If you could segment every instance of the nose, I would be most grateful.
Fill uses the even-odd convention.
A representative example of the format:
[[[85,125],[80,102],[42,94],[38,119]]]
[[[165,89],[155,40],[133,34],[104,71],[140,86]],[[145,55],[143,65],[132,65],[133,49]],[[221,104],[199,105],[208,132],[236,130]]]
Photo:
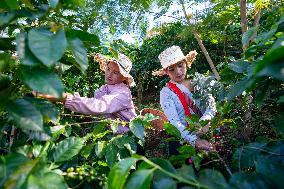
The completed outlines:
[[[183,73],[182,68],[177,67],[175,71],[175,74],[178,75],[182,75],[182,71]]]

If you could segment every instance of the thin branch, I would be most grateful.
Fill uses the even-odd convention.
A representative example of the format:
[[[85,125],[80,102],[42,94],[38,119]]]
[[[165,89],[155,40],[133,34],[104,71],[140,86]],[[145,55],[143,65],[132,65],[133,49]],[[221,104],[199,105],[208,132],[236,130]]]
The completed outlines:
[[[264,149],[255,147],[243,147],[246,148],[255,149],[260,151],[265,152],[272,155],[280,156],[284,156],[284,154],[280,154],[268,151]]]
[[[233,175],[230,169],[229,168],[229,167],[225,162],[220,156],[216,150],[216,153],[219,159],[223,164],[227,171],[230,175],[231,177]]]

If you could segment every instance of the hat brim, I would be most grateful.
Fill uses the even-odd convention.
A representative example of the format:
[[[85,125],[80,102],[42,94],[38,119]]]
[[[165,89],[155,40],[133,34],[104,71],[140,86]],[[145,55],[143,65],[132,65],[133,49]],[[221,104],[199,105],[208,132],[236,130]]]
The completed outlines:
[[[126,72],[118,62],[119,61],[113,58],[108,58],[101,54],[97,53],[94,58],[99,64],[100,65],[100,69],[104,72],[106,71],[107,65],[109,61],[113,61],[114,62],[118,65],[120,73],[127,79],[128,86],[132,87],[136,85],[135,84],[133,77],[127,72]]]
[[[166,75],[166,71],[165,71],[168,67],[173,65],[183,60],[186,60],[186,63],[189,68],[191,67],[192,62],[196,59],[196,55],[199,54],[194,50],[192,51],[191,51],[186,55],[185,56],[180,58],[181,59],[176,60],[173,62],[172,62],[166,67],[152,72],[152,75],[157,76],[161,76]]]

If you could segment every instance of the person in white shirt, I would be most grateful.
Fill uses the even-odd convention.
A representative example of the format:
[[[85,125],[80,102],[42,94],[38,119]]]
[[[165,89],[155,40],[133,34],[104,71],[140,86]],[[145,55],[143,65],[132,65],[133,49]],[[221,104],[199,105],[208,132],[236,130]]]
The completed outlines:
[[[190,127],[185,120],[186,116],[190,116],[195,113],[201,120],[210,120],[215,116],[216,112],[216,107],[215,102],[213,96],[212,98],[213,102],[210,107],[199,107],[199,101],[192,98],[192,94],[190,88],[193,86],[190,86],[190,81],[186,79],[186,75],[187,67],[190,67],[195,58],[198,52],[194,51],[189,52],[185,57],[179,46],[171,46],[163,51],[159,56],[162,67],[163,68],[159,70],[152,73],[157,76],[165,75],[169,75],[170,80],[165,87],[161,90],[160,95],[160,103],[162,108],[170,123],[174,125],[180,132],[183,139],[188,142],[193,146],[199,149],[206,150],[213,150],[213,145],[206,140],[198,138],[197,133],[190,132]]]

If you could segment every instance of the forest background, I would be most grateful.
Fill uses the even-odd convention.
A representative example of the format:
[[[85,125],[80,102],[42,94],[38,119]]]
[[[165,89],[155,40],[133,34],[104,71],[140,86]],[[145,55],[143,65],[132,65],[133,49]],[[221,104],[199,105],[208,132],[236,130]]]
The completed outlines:
[[[284,147],[283,143],[284,125],[283,103],[284,57],[284,2],[280,0],[262,0],[240,1],[230,0],[190,1],[144,0],[139,1],[125,0],[92,1],[88,0],[2,0],[0,4],[0,142],[1,146],[0,173],[0,188],[171,188],[282,188],[284,176]],[[77,91],[86,96],[92,96],[94,90],[104,83],[104,77],[93,57],[95,52],[116,56],[119,51],[129,56],[133,63],[132,73],[137,85],[132,90],[138,115],[143,108],[151,107],[159,109],[159,91],[167,81],[167,77],[152,77],[151,72],[161,67],[157,57],[163,50],[172,45],[179,45],[185,53],[196,48],[198,56],[188,73],[193,83],[200,86],[195,95],[206,104],[208,95],[213,94],[217,101],[218,115],[212,120],[210,132],[204,136],[218,147],[216,151],[211,153],[199,151],[184,143],[179,149],[179,155],[171,156],[167,152],[169,140],[180,140],[179,133],[169,124],[165,124],[165,131],[158,131],[151,129],[152,115],[139,115],[129,123],[130,133],[123,135],[114,135],[120,120],[111,121],[98,117],[75,114],[63,108],[62,104],[53,104],[43,99],[35,98],[30,94],[32,90],[60,97],[63,91],[73,92]],[[177,21],[170,23],[160,23],[147,32],[149,13],[156,19],[164,15],[173,3],[178,4],[181,8],[170,16]],[[116,38],[131,31],[139,36],[139,43],[131,44]],[[189,12],[191,6],[206,2],[209,6],[200,12]],[[138,143],[145,147],[145,156],[135,155]],[[199,128],[203,123],[193,117],[187,122]],[[158,7],[159,12],[152,12],[152,6]]]

